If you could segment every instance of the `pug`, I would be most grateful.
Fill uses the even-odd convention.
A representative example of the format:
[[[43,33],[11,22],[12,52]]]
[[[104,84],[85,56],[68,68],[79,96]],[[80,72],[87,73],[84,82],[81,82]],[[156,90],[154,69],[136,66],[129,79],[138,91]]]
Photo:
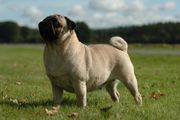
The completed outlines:
[[[76,24],[71,20],[65,16],[56,14],[47,17],[39,23],[39,30],[40,34],[46,43],[44,51],[44,63],[47,75],[50,80],[52,87],[53,96],[53,100],[54,104],[61,104],[63,97],[63,91],[73,92],[76,94],[77,100],[78,105],[84,107],[87,105],[87,92],[95,90],[104,86],[114,102],[118,102],[120,94],[117,89],[117,87],[119,80],[126,86],[134,98],[135,102],[138,104],[142,104],[142,99],[141,95],[138,90],[138,86],[136,78],[134,71],[133,65],[128,55],[128,45],[125,40],[117,36],[110,38],[110,44],[100,44],[86,45],[80,42],[77,37],[75,30]]]

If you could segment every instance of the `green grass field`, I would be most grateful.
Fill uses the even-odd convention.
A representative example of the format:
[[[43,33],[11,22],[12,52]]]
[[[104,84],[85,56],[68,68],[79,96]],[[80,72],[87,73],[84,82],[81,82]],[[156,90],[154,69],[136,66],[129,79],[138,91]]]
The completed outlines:
[[[110,98],[110,97],[104,89],[89,93],[88,94],[88,106],[86,109],[78,108],[76,104],[76,99],[74,94],[69,93],[65,92],[64,97],[64,101],[56,115],[50,116],[46,115],[45,109],[52,109],[51,87],[47,77],[46,78],[43,62],[42,56],[43,52],[43,45],[0,45],[0,120],[39,120],[43,119],[48,120],[64,120],[68,119],[89,120],[102,120],[104,119],[115,120],[178,120],[180,117],[180,56],[172,55],[152,55],[134,54],[130,54],[131,59],[135,67],[135,71],[138,79],[140,92],[142,93],[143,97],[143,106],[137,106],[134,101],[128,90],[120,82],[118,89],[121,95],[120,103],[113,103]],[[162,49],[170,49],[173,47],[165,46],[163,44],[163,48],[160,46],[155,48]],[[136,49],[136,46],[130,46],[130,49]],[[176,46],[175,50],[180,50],[180,48]],[[75,112],[79,115],[70,115]],[[149,49],[153,49],[153,46],[147,48]],[[141,49],[141,46],[138,46],[138,49]],[[107,108],[107,110],[102,110],[103,108]]]

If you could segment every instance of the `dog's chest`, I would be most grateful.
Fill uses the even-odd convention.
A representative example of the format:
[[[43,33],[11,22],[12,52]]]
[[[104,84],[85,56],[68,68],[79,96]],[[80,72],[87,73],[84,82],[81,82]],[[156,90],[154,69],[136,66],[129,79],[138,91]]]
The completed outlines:
[[[49,56],[50,55],[46,56],[45,54],[44,58],[44,62],[47,74],[49,74],[53,76],[59,76],[60,72],[61,74],[62,72],[64,69],[63,70],[64,66],[62,60],[57,56],[51,56],[53,55]]]
[[[51,50],[47,50],[49,49],[45,48],[44,55],[44,63],[47,75],[49,75],[54,77],[59,78],[62,76],[68,75],[67,74],[66,70],[67,66],[66,64],[65,66],[65,63],[62,57],[60,57],[62,56],[58,54],[58,52]]]
[[[74,92],[73,91],[71,80],[71,77],[69,73],[68,73],[66,69],[68,68],[66,66],[64,62],[57,56],[46,56],[45,54],[44,59],[44,60],[46,71],[46,72],[51,81],[57,85],[70,92]]]

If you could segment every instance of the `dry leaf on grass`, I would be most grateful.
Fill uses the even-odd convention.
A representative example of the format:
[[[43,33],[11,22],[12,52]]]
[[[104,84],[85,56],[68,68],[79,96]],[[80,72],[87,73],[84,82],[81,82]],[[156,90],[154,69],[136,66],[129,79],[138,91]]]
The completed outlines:
[[[22,83],[18,81],[17,83],[16,81],[16,85],[22,85]]]
[[[18,105],[18,103],[19,103],[17,99],[14,99],[10,98],[10,102],[11,102]]]
[[[48,110],[46,107],[45,110],[46,115],[51,116],[55,115],[59,112],[56,110]]]
[[[152,92],[150,96],[152,98],[156,100],[163,96],[165,96],[165,94],[160,92]]]
[[[21,105],[29,103],[28,102],[28,100],[26,99],[19,99],[9,98],[9,101],[13,103],[14,104]]]
[[[57,115],[59,111],[60,106],[53,106],[55,107],[51,107],[53,108],[49,110],[50,109],[45,108],[45,114],[49,116]]]
[[[73,112],[69,114],[68,117],[73,118],[78,116],[80,114],[76,112]]]

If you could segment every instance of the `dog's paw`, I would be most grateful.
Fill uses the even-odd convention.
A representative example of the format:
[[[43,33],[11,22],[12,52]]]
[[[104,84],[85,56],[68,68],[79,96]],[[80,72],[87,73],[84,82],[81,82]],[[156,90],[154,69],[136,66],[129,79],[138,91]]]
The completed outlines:
[[[137,104],[141,106],[142,104],[142,98],[140,93],[139,95],[135,96],[135,100]]]

